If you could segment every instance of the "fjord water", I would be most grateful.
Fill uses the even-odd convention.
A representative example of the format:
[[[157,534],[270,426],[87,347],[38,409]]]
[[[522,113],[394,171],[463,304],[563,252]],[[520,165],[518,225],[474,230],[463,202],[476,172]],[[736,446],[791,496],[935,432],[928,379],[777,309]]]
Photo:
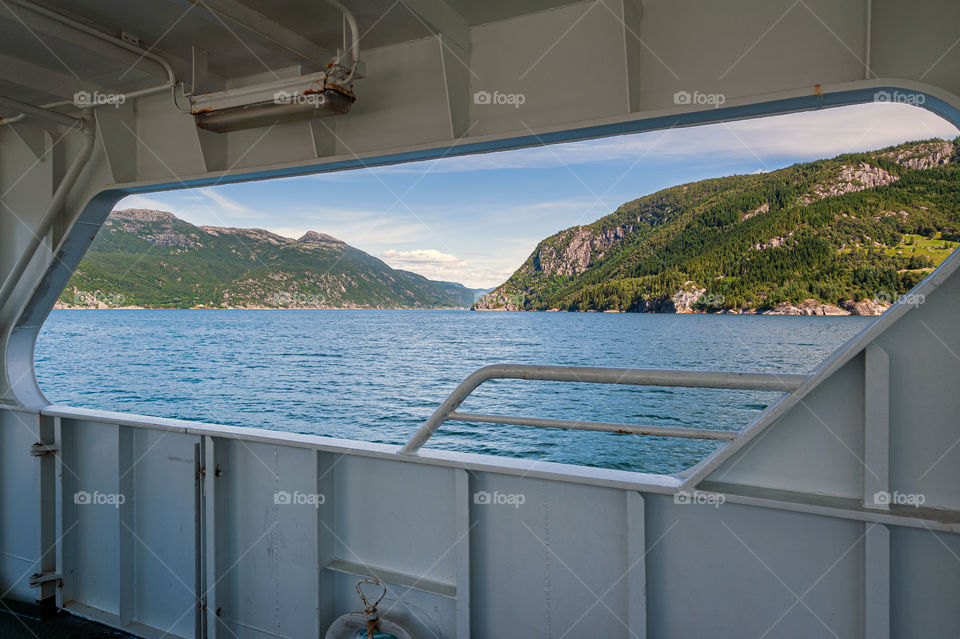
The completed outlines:
[[[164,417],[402,445],[465,376],[483,365],[506,362],[515,363],[796,373],[806,372],[876,318],[701,315],[496,312],[397,310],[57,310],[47,319],[36,347],[36,368],[40,386],[54,403]],[[462,407],[464,411],[653,425],[740,430],[780,394],[767,392],[613,386],[496,379],[481,386]],[[716,446],[707,441],[455,422],[447,422],[426,447],[651,472],[676,472],[694,464]]]

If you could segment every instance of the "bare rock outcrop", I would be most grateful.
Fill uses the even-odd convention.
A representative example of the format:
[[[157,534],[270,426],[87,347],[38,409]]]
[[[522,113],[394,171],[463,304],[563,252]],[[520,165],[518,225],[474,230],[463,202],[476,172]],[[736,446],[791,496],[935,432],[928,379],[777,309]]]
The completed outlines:
[[[865,299],[857,302],[850,300],[845,301],[841,303],[842,308],[848,311],[851,315],[866,316],[879,316],[891,306],[889,304],[876,300]]]
[[[264,242],[274,245],[281,245],[293,243],[292,239],[280,236],[264,229],[254,228],[241,228],[225,227],[201,226],[200,229],[206,233],[216,236],[228,236],[232,235],[251,240]]]
[[[498,289],[484,295],[478,300],[474,306],[474,310],[495,311],[519,311],[524,310],[523,305],[522,296],[514,294],[510,294]]]
[[[770,209],[770,203],[764,203],[752,211],[746,213],[741,217],[741,221],[745,221],[760,214],[768,212]]]
[[[814,186],[812,192],[802,197],[801,201],[805,204],[810,204],[827,197],[839,196],[844,194],[887,185],[896,181],[900,178],[881,168],[873,166],[865,162],[861,162],[857,165],[844,165],[840,167],[839,174],[833,178]]]
[[[841,316],[850,315],[851,313],[837,306],[823,303],[811,298],[808,298],[797,304],[783,302],[773,308],[763,312],[762,315],[792,315],[815,316]]]
[[[930,141],[924,143],[894,150],[882,154],[879,156],[893,161],[902,166],[919,170],[928,169],[949,163],[952,158],[954,150],[953,143],[946,141]]]
[[[321,246],[342,245],[345,243],[330,235],[313,231],[308,231],[296,241],[299,243]]]
[[[633,227],[628,225],[608,229],[597,235],[587,227],[579,226],[565,232],[554,242],[543,242],[537,249],[533,256],[533,268],[547,275],[557,275],[572,276],[581,274],[593,263],[603,258],[607,250],[633,232]]]
[[[693,313],[696,309],[696,305],[701,298],[706,293],[706,289],[697,287],[693,282],[686,282],[683,288],[677,291],[671,298],[670,303],[672,303],[672,312],[679,313]]]
[[[111,212],[104,226],[111,231],[123,231],[137,234],[141,239],[160,247],[189,248],[196,246],[199,236],[192,234],[188,235],[175,229],[174,225],[178,220],[172,213],[161,211],[145,209],[125,209]]]
[[[757,251],[773,248],[777,248],[783,246],[793,234],[792,232],[785,237],[783,236],[777,236],[765,242],[755,244],[750,248]]]

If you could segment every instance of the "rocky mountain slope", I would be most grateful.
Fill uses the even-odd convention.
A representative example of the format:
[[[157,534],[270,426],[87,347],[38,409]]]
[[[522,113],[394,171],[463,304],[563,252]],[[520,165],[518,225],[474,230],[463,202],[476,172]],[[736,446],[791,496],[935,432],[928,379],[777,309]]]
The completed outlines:
[[[956,248],[960,239],[960,156],[956,142],[932,140],[797,165],[767,173],[710,179],[669,188],[627,203],[592,224],[567,229],[542,241],[509,280],[479,300],[475,307],[480,310],[536,310],[669,312],[765,312],[773,314],[877,314],[914,285]]]
[[[436,282],[414,273],[391,268],[382,261],[331,236],[311,231],[297,239],[286,238],[261,229],[197,227],[163,211],[132,209],[112,212],[58,301],[60,307],[235,308],[418,308],[471,307],[478,291],[450,282]]]

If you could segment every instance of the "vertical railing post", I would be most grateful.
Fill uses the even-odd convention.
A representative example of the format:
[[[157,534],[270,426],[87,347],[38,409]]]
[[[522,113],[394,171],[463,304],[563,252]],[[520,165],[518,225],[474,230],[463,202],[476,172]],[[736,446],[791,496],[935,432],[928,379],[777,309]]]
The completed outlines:
[[[889,510],[889,431],[890,413],[889,409],[890,369],[889,355],[875,343],[871,343],[865,350],[864,361],[864,421],[863,494],[863,503],[865,507],[880,510]]]

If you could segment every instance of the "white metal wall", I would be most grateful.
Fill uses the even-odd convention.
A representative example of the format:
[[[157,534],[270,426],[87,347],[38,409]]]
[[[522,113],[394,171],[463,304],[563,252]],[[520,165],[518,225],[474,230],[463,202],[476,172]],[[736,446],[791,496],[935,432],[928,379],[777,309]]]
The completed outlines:
[[[960,538],[955,511],[876,514],[852,508],[829,515],[813,512],[818,496],[803,492],[803,504],[771,499],[760,505],[730,486],[723,503],[679,503],[667,489],[613,470],[589,476],[575,468],[541,463],[530,473],[488,457],[425,452],[422,459],[403,458],[387,446],[180,423],[51,406],[61,431],[63,497],[57,534],[62,536],[63,607],[148,636],[195,636],[197,623],[208,622],[208,636],[316,637],[336,616],[360,607],[352,587],[361,574],[379,574],[390,586],[382,611],[421,637],[587,636],[638,637],[715,636],[822,637],[945,636],[960,624],[954,596],[960,591]],[[72,493],[77,489],[128,495],[124,505],[73,504]],[[281,493],[323,496],[323,504],[276,503]],[[476,495],[523,496],[512,503],[477,503]],[[196,605],[196,594],[204,594],[207,614]],[[210,514],[204,523],[196,515],[201,508]]]
[[[604,1],[567,4],[534,3],[504,19],[445,27],[437,37],[399,42],[365,52],[368,70],[355,111],[346,118],[219,136],[200,131],[162,95],[96,113],[97,148],[33,264],[0,309],[0,589],[27,601],[57,594],[63,606],[148,636],[315,636],[335,615],[356,607],[352,573],[378,571],[390,584],[389,614],[415,627],[418,636],[744,636],[944,636],[960,626],[956,597],[960,589],[960,467],[957,463],[960,281],[955,257],[926,283],[924,306],[896,309],[830,360],[810,387],[768,412],[731,445],[686,474],[664,477],[425,451],[418,459],[402,458],[390,447],[49,407],[33,378],[33,345],[40,325],[112,205],[125,193],[432,157],[870,101],[880,88],[921,92],[928,108],[960,123],[960,48],[954,46],[960,5],[949,1],[866,0],[747,2]],[[8,274],[80,144],[76,134],[28,123],[0,129],[0,274]],[[475,90],[524,93],[523,109],[494,109],[472,102]],[[924,507],[872,508],[868,497],[880,489],[925,497]],[[675,105],[678,90],[725,93],[725,109]],[[679,489],[718,491],[724,505],[674,503]],[[325,495],[320,507],[276,504],[277,492]],[[73,503],[79,491],[126,497],[120,506]],[[473,503],[477,494],[524,495],[523,505]],[[54,448],[31,456],[36,442]]]

